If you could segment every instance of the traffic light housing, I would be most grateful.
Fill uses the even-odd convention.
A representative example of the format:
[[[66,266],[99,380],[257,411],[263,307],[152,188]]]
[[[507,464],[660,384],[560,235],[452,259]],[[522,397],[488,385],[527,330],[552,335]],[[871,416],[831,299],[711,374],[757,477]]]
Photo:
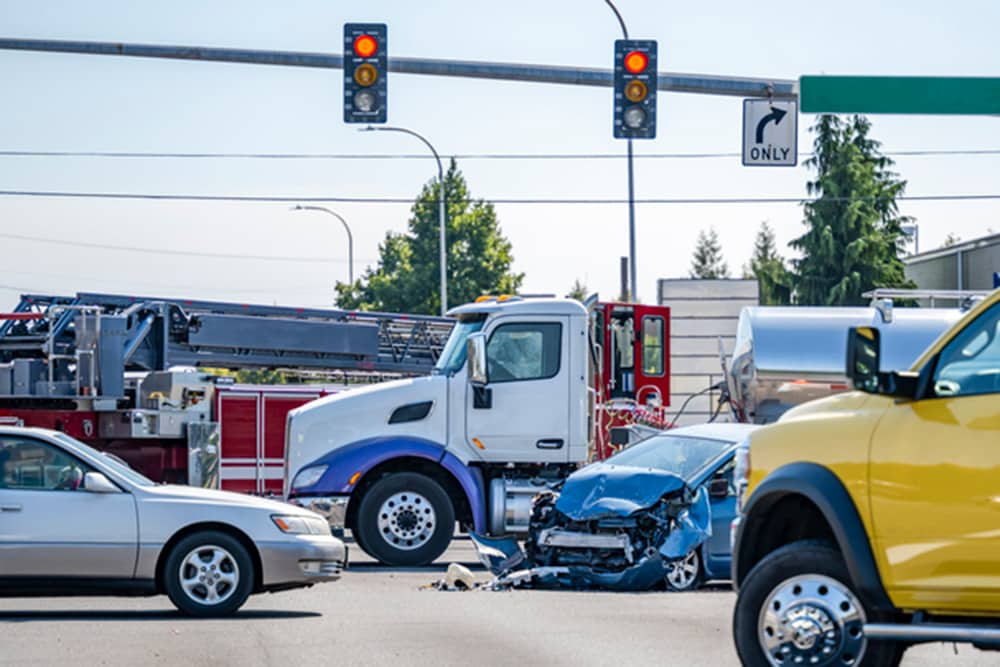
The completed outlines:
[[[349,123],[379,124],[387,122],[387,24],[357,23],[345,23],[344,28],[344,55],[343,60],[344,82],[344,122]]]
[[[653,40],[616,40],[614,51],[614,103],[613,132],[615,138],[636,139],[651,139],[656,137],[657,54],[657,42]]]

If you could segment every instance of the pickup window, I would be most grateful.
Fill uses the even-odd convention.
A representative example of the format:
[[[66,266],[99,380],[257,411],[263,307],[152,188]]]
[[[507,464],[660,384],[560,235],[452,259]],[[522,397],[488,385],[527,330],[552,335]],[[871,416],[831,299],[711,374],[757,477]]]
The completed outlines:
[[[941,352],[934,379],[934,394],[938,397],[948,397],[1000,393],[1000,318],[1000,304],[996,304],[981,315],[956,336]]]

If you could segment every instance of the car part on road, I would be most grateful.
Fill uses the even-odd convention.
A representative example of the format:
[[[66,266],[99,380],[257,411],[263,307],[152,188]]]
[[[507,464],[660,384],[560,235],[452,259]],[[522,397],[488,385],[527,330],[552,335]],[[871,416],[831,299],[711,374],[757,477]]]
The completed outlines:
[[[358,544],[371,556],[386,564],[408,566],[426,565],[438,558],[446,549],[454,532],[455,522],[454,508],[445,490],[433,479],[419,473],[400,473],[378,480],[361,498],[355,529]]]
[[[800,541],[775,550],[754,567],[741,586],[734,613],[734,639],[742,663],[748,667],[773,667],[790,664],[814,665],[818,667],[839,666],[879,667],[899,665],[905,645],[869,639],[863,632],[864,625],[872,615],[852,589],[846,566],[840,553],[822,542]]]
[[[254,583],[254,572],[253,563],[246,549],[240,542],[229,535],[218,531],[202,531],[193,534],[178,542],[168,556],[164,569],[164,587],[172,602],[183,613],[194,616],[223,616],[233,613],[242,606],[252,591]]]
[[[692,591],[700,587],[704,579],[704,572],[698,548],[690,552],[685,558],[673,562],[668,565],[666,577],[666,583],[669,590],[679,592]]]

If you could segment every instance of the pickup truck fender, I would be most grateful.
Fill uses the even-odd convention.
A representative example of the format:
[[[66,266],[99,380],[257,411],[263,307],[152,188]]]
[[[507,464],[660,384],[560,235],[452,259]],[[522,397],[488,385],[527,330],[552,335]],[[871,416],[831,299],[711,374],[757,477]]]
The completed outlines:
[[[303,467],[327,465],[328,469],[317,483],[310,487],[292,490],[296,496],[350,495],[360,482],[373,469],[394,459],[421,458],[438,464],[453,477],[464,493],[471,509],[474,526],[477,532],[484,532],[486,528],[485,484],[480,470],[466,465],[439,443],[420,438],[404,436],[382,436],[361,440],[333,450]]]
[[[815,463],[799,462],[782,466],[767,476],[753,492],[747,502],[733,543],[733,583],[738,588],[751,569],[768,553],[777,547],[801,537],[786,539],[773,532],[786,526],[775,526],[769,531],[769,513],[782,500],[799,496],[813,505],[829,528],[811,525],[801,527],[806,531],[805,538],[825,537],[833,540],[843,556],[855,590],[872,610],[890,611],[894,608],[882,584],[870,540],[854,502],[839,478],[830,469]],[[803,520],[811,518],[804,514]]]

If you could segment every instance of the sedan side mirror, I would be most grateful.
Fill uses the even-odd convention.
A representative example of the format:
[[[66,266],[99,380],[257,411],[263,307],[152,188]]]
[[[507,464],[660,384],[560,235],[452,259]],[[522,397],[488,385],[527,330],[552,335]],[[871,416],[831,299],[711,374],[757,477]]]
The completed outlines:
[[[468,372],[468,379],[471,384],[478,386],[486,386],[489,380],[488,378],[486,344],[486,334],[479,332],[468,335],[467,344]]]
[[[708,489],[709,497],[713,499],[722,499],[727,498],[730,494],[729,480],[720,477],[711,480],[708,485]]]
[[[83,485],[83,490],[94,493],[117,493],[121,491],[102,473],[98,472],[89,472],[85,474]]]

